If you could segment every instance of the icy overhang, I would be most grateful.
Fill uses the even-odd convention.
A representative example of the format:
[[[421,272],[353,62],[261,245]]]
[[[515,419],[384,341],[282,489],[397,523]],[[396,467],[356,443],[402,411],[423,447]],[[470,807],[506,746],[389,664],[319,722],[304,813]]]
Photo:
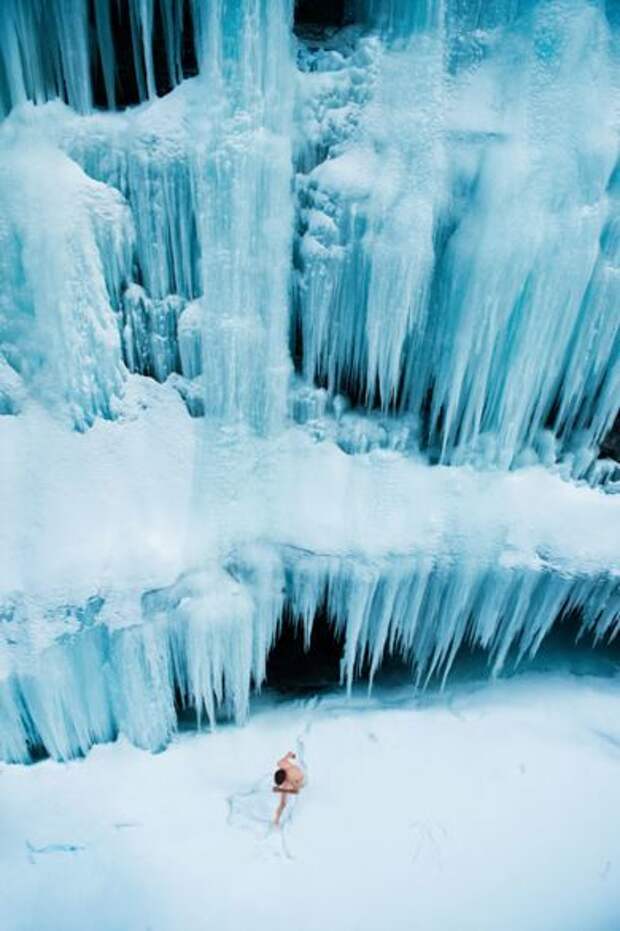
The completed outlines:
[[[274,441],[250,439],[233,448],[210,446],[205,423],[189,418],[175,390],[133,376],[119,421],[98,423],[87,434],[72,433],[32,402],[18,417],[0,418],[0,470],[7,480],[1,486],[2,610],[2,757],[25,760],[38,748],[65,759],[123,731],[138,745],[158,750],[175,732],[178,706],[189,705],[213,725],[218,716],[246,717],[252,685],[259,687],[284,610],[303,627],[307,640],[319,611],[343,638],[342,674],[349,685],[362,664],[373,673],[386,652],[397,652],[411,664],[413,680],[422,686],[432,674],[446,675],[459,645],[465,642],[487,649],[491,671],[499,672],[510,650],[518,657],[534,652],[557,617],[577,611],[583,626],[601,638],[616,634],[620,617],[620,497],[570,483],[539,467],[506,472],[428,466],[391,450],[349,456],[329,440],[318,442],[300,428],[290,428]],[[208,464],[211,450],[213,467],[198,476],[196,464]],[[237,497],[227,499],[232,475]]]

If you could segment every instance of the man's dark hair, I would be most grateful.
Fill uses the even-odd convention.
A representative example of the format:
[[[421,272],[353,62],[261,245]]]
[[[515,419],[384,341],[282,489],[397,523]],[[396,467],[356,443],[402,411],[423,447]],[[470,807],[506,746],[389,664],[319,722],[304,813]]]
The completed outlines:
[[[286,771],[283,769],[278,769],[274,775],[274,780],[276,785],[278,786],[282,785],[286,778]]]

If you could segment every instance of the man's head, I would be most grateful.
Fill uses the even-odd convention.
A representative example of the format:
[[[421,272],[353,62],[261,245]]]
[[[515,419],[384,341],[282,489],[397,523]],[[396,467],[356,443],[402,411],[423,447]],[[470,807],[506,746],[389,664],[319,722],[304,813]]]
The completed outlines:
[[[274,777],[275,784],[278,786],[282,785],[286,779],[286,771],[281,768],[275,772]]]

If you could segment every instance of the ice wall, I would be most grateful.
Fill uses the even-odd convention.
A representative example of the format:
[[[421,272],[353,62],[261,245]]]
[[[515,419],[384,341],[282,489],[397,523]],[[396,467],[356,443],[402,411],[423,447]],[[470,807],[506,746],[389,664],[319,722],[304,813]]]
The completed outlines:
[[[178,703],[192,705],[213,724],[219,713],[243,719],[285,609],[309,632],[319,610],[344,637],[343,680],[349,685],[362,667],[372,675],[387,650],[409,658],[416,683],[447,673],[461,642],[487,649],[491,672],[535,650],[553,622],[572,611],[600,638],[618,633],[617,560],[612,546],[595,566],[571,525],[571,566],[545,559],[545,541],[530,527],[528,545],[541,558],[510,564],[488,538],[476,546],[477,518],[467,508],[451,532],[468,546],[439,547],[442,500],[473,492],[459,468],[477,469],[491,499],[494,470],[519,470],[538,462],[565,480],[596,485],[607,499],[601,536],[610,536],[620,469],[598,453],[617,415],[620,392],[620,175],[618,167],[619,21],[612,4],[591,0],[349,0],[343,29],[294,28],[293,0],[6,0],[0,28],[0,430],[31,462],[22,479],[15,452],[2,513],[16,524],[7,535],[6,567],[19,567],[1,594],[3,755],[24,760],[36,746],[64,759],[122,731],[142,746],[161,748],[174,732]],[[104,485],[113,438],[103,448],[103,465],[86,465],[88,436],[78,448],[71,429],[107,437],[135,437],[115,482],[149,505],[143,521],[180,507],[187,530],[174,571],[151,592],[143,584],[151,549],[140,549],[140,578],[110,614],[109,591],[125,591],[128,579],[117,558],[98,552],[94,525],[72,570],[84,582],[79,595],[41,542],[55,537],[30,517],[40,499],[70,538],[73,508],[89,511],[88,494],[49,488],[49,423],[34,450],[29,439],[43,408],[67,430],[55,463],[65,476],[76,456],[93,486]],[[158,461],[155,449],[140,455],[144,424],[162,399],[175,418],[157,424],[159,442],[192,459],[157,472],[155,496],[134,484],[133,476]],[[412,481],[412,463],[429,469],[429,489]],[[186,425],[177,392],[195,419]],[[504,504],[511,514],[522,506],[514,496]],[[262,557],[246,557],[257,540]],[[182,473],[185,494],[174,498]]]
[[[26,643],[11,647],[11,673],[0,682],[0,759],[27,762],[33,752],[43,750],[61,761],[86,752],[94,743],[113,739],[120,731],[139,746],[156,751],[166,746],[176,730],[179,708],[191,707],[212,725],[222,716],[241,721],[248,715],[250,688],[264,681],[266,657],[278,630],[285,601],[309,643],[315,617],[322,607],[344,639],[341,678],[350,687],[355,676],[366,670],[371,680],[386,653],[396,653],[411,663],[414,682],[425,684],[434,676],[444,679],[462,642],[488,649],[494,673],[528,655],[533,655],[553,623],[572,612],[582,611],[583,630],[596,630],[599,637],[614,635],[620,628],[620,584],[611,576],[565,577],[555,572],[520,570],[464,562],[449,564],[426,557],[379,561],[326,557],[290,550],[281,553],[253,553],[254,562],[236,558],[222,572],[189,574],[168,589],[148,592],[142,598],[145,623],[114,630],[89,618],[88,605],[76,611],[81,628],[34,655]]]
[[[414,411],[424,420],[425,441],[438,461],[457,462],[481,455],[509,467],[525,456],[540,455],[543,432],[549,427],[567,455],[581,456],[581,469],[614,421],[619,391],[617,263],[606,244],[617,222],[617,53],[603,9],[597,4],[567,2],[505,5],[376,4],[366,5],[386,30],[387,42],[361,41],[345,58],[341,50],[315,52],[304,59],[304,119],[319,161],[299,176],[300,217],[298,312],[305,374],[368,405]],[[358,89],[350,106],[343,70],[372,85],[362,106]],[[409,25],[401,6],[412,11]]]
[[[48,414],[29,409],[0,421],[0,473],[8,479],[0,487],[0,722],[0,746],[8,759],[25,759],[44,748],[59,759],[85,752],[93,742],[111,739],[119,732],[151,750],[163,747],[175,732],[180,709],[195,709],[207,726],[224,717],[244,721],[252,689],[264,680],[267,657],[283,616],[295,619],[308,642],[314,625],[328,625],[342,644],[342,683],[372,676],[383,659],[395,653],[411,664],[411,680],[422,687],[444,681],[461,646],[486,650],[489,674],[511,673],[516,664],[534,654],[551,626],[567,616],[584,630],[584,641],[606,643],[620,632],[619,545],[620,497],[564,480],[539,466],[510,472],[483,472],[464,466],[431,468],[396,450],[377,448],[366,454],[347,454],[330,439],[318,440],[300,429],[286,432],[277,457],[270,436],[243,473],[235,498],[221,505],[221,515],[245,532],[245,541],[222,557],[188,570],[186,531],[192,504],[191,482],[203,424],[186,416],[176,393],[148,379],[131,377],[118,422],[100,422],[85,434],[72,433]],[[262,499],[272,503],[266,514],[255,504]],[[38,462],[42,438],[47,452]],[[269,469],[255,468],[264,458]]]
[[[125,364],[162,381],[170,372],[204,379],[184,396],[208,392],[193,412],[216,408],[225,418],[240,406],[254,425],[282,417],[289,370],[287,338],[302,376],[366,409],[416,416],[420,420],[419,445],[436,462],[484,461],[512,467],[533,459],[570,461],[574,476],[594,475],[597,450],[615,420],[619,383],[617,215],[618,25],[610,8],[588,0],[529,2],[354,2],[346,14],[356,24],[320,41],[298,41],[297,79],[292,62],[292,9],[289,3],[182,3],[172,0],[129,3],[123,24],[105,0],[93,5],[89,20],[79,0],[43,4],[9,4],[2,30],[2,72],[7,82],[7,107],[62,96],[84,117],[38,107],[35,119],[88,175],[121,192],[129,206],[136,231],[135,250],[125,274],[130,290],[110,297],[120,316]],[[118,53],[121,36],[131,44],[144,107],[93,116],[89,91],[93,61],[99,62],[110,89],[124,80]],[[204,300],[203,324],[190,356],[206,351],[201,365],[184,369],[178,330],[183,305],[178,300]],[[200,78],[182,81],[182,46],[191,38]],[[158,101],[152,75],[157,57],[175,91]],[[293,219],[287,190],[291,143],[295,145],[297,212]],[[258,355],[268,358],[268,375],[255,369]],[[296,286],[292,309],[287,295],[291,274]],[[298,230],[291,269],[292,225]]]

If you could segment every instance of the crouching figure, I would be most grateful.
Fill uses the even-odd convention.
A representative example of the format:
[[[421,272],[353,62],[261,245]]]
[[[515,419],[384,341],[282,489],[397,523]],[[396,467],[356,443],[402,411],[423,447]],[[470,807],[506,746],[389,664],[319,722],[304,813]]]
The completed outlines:
[[[297,795],[304,784],[305,780],[304,772],[298,764],[295,752],[289,751],[285,756],[278,761],[276,770],[274,776],[274,782],[273,791],[280,794],[280,800],[274,816],[274,823],[277,827],[287,802],[287,796],[292,794]]]

